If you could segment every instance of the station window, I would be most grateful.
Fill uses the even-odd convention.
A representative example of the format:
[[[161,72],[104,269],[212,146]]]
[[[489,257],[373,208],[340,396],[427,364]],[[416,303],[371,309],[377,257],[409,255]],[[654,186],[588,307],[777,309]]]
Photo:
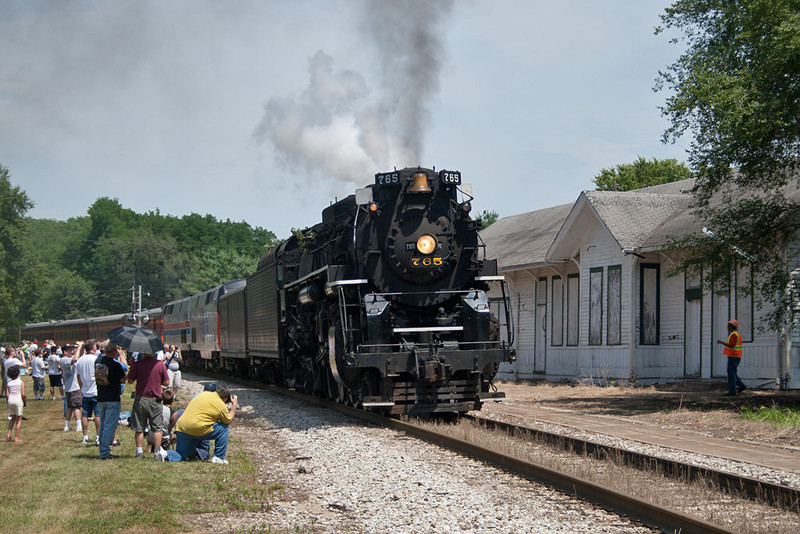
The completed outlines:
[[[753,293],[754,285],[752,273],[750,267],[745,263],[740,263],[737,267],[735,274],[736,278],[735,283],[736,292],[735,303],[735,317],[740,325],[738,329],[741,334],[743,342],[752,342],[754,333],[754,323],[753,318],[754,314],[752,297]]]
[[[579,293],[580,279],[578,274],[570,274],[567,278],[567,323],[566,327],[567,331],[567,346],[577,346],[579,343]]]
[[[657,264],[641,264],[640,271],[640,308],[639,312],[640,340],[640,345],[659,345],[660,315],[660,266]]]
[[[563,346],[563,315],[564,301],[563,297],[564,291],[564,284],[561,276],[554,276],[552,279],[552,304],[551,337],[551,346]]]
[[[589,345],[602,345],[602,325],[603,303],[603,268],[599,267],[590,269],[589,284]]]
[[[622,343],[621,334],[622,312],[621,308],[622,298],[621,282],[622,280],[620,265],[608,266],[607,297],[607,337],[606,341],[608,345],[617,345]]]

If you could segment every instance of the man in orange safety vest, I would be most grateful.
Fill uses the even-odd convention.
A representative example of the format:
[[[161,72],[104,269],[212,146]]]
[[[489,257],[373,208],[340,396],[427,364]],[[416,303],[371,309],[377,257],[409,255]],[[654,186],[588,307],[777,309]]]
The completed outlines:
[[[727,327],[729,335],[727,341],[718,339],[716,343],[724,345],[723,353],[727,358],[728,392],[725,396],[735,396],[737,392],[741,393],[748,388],[745,385],[738,376],[737,370],[742,356],[742,337],[738,330],[738,321],[732,318],[728,323]]]

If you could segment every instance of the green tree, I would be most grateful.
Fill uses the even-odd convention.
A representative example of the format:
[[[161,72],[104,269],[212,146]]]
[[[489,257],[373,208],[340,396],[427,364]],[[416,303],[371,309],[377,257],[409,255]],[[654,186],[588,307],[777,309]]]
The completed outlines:
[[[64,221],[26,219],[27,239],[23,244],[20,264],[25,266],[20,315],[27,322],[131,311],[131,286],[143,286],[143,307],[158,306],[178,297],[185,296],[246,275],[254,271],[260,257],[276,239],[272,232],[242,222],[220,221],[210,215],[191,214],[180,218],[161,215],[158,211],[140,214],[123,207],[118,200],[103,197],[96,200],[88,210],[88,215]]]
[[[480,225],[480,231],[486,228],[495,222],[499,219],[499,214],[495,211],[484,210],[476,216],[476,221],[478,221]]]
[[[596,190],[603,191],[626,191],[688,179],[694,175],[686,164],[675,159],[669,159],[659,160],[655,158],[648,160],[640,156],[631,164],[620,164],[613,168],[602,169],[593,181],[596,185]]]
[[[32,305],[31,318],[32,322],[39,322],[51,320],[70,319],[97,315],[103,312],[97,305],[98,301],[98,294],[91,284],[75,273],[60,267],[44,284],[39,293],[38,297]]]
[[[251,254],[244,253],[228,248],[213,248],[209,247],[196,254],[192,259],[192,266],[189,270],[189,274],[183,281],[184,295],[192,294],[209,288],[227,281],[239,279],[255,272],[259,258]]]
[[[17,316],[21,295],[21,281],[24,275],[25,264],[23,260],[24,224],[24,215],[33,205],[26,193],[17,186],[12,185],[10,170],[0,163],[0,332],[11,332],[19,321]]]
[[[180,281],[185,274],[185,267],[189,264],[186,255],[180,251],[177,243],[172,237],[158,237],[148,230],[129,229],[111,236],[102,236],[93,246],[92,261],[86,266],[85,277],[93,282],[102,296],[98,306],[104,313],[119,313],[131,310],[131,287],[141,285],[145,294],[149,294],[147,302],[143,301],[144,308],[160,305],[179,295]]]
[[[680,36],[673,41],[685,43],[686,51],[657,78],[656,90],[667,89],[671,92],[662,111],[672,122],[664,134],[664,142],[673,141],[688,132],[692,135],[689,160],[697,179],[693,192],[697,199],[696,214],[720,239],[693,237],[674,243],[688,252],[681,267],[705,265],[713,268],[704,270],[704,280],[713,284],[717,275],[726,276],[736,262],[749,261],[734,252],[736,246],[758,260],[750,263],[761,303],[768,302],[777,306],[770,317],[769,326],[778,327],[793,311],[786,289],[797,295],[798,281],[792,274],[783,253],[792,245],[791,236],[798,230],[797,174],[800,157],[800,2],[796,0],[679,0],[666,10],[656,31],[677,30]],[[798,250],[788,249],[788,257],[796,256]]]
[[[25,271],[22,281],[21,299],[18,316],[27,322],[63,318],[54,311],[46,311],[40,301],[47,289],[59,275],[67,261],[84,242],[88,231],[89,217],[80,217],[65,221],[25,218],[26,238],[23,250],[23,259]]]

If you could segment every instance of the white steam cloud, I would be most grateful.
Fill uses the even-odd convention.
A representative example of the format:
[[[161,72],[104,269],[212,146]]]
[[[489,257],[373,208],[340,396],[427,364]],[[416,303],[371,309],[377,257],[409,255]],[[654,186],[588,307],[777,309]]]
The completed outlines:
[[[254,134],[256,141],[273,145],[277,159],[293,172],[306,172],[347,182],[362,183],[375,172],[395,166],[401,167],[421,164],[425,130],[429,128],[429,101],[438,92],[443,53],[440,35],[453,4],[452,0],[375,0],[366,2],[361,29],[376,50],[381,67],[380,86],[373,97],[363,77],[352,70],[336,71],[332,57],[319,50],[309,61],[309,85],[299,95],[266,101],[264,115]]]

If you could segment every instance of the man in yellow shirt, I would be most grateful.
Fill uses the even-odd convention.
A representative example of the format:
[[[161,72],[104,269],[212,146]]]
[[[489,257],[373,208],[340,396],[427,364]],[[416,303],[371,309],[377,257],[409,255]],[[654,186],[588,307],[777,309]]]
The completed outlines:
[[[226,456],[230,422],[234,419],[238,403],[237,396],[231,394],[227,387],[218,384],[216,391],[205,391],[199,394],[190,401],[184,412],[178,419],[175,427],[176,441],[176,452],[181,455],[181,460],[187,460],[192,456],[198,443],[205,440],[214,440],[214,451],[210,461],[217,464],[227,464]],[[226,404],[230,402],[230,409]]]

